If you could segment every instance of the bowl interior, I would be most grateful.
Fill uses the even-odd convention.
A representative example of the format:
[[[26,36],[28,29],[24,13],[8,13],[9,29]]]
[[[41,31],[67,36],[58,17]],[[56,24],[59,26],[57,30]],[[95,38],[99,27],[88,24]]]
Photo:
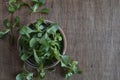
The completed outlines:
[[[62,41],[62,44],[61,45],[62,45],[62,47],[60,51],[62,55],[64,55],[66,51],[66,47],[67,47],[67,41],[66,41],[66,38],[64,33],[63,30],[60,27],[58,28],[58,32],[60,33],[63,39]],[[49,64],[45,65],[45,69],[48,69],[51,68],[55,66],[60,62],[55,59],[54,59],[52,61],[49,62]],[[36,65],[33,56],[30,57],[26,62],[27,64],[30,65],[31,67],[36,68],[38,66]],[[19,43],[19,40],[21,36],[20,35],[18,40],[18,50],[19,50],[19,54],[21,52],[21,48]],[[45,22],[47,22],[47,23],[54,23],[52,21],[45,20]],[[48,62],[47,63],[48,63]]]

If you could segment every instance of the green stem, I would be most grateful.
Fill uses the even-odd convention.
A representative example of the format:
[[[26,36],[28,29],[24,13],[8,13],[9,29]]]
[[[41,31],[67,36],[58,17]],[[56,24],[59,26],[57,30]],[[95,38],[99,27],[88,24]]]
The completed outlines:
[[[11,23],[10,28],[10,32],[9,41],[10,45],[14,45],[14,38],[13,29],[13,25],[12,27],[13,23],[13,14],[11,14],[11,18],[10,21]]]

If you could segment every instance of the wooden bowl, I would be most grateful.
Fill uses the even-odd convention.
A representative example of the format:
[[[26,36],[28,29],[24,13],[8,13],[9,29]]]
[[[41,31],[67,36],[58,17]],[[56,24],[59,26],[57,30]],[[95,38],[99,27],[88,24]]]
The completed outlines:
[[[63,40],[63,48],[61,53],[63,56],[66,52],[67,46],[67,42],[64,32],[60,26],[59,26],[58,30],[62,36]],[[61,61],[57,61],[52,64],[44,67],[46,68],[44,69],[49,69],[54,67]],[[33,63],[28,59],[28,60],[24,62],[26,63],[33,68],[38,68],[36,67],[38,66]],[[17,44],[18,45],[18,49],[19,53],[21,52],[21,48],[19,42],[19,40],[21,36],[19,36]],[[47,20],[44,21],[47,23],[54,23],[54,22]],[[28,24],[28,26],[29,26],[29,25]]]

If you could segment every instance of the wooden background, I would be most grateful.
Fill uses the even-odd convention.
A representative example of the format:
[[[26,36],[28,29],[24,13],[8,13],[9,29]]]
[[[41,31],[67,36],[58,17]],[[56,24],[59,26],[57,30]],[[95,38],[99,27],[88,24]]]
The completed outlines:
[[[21,18],[21,25],[23,24],[27,24],[32,21],[33,21],[41,16],[45,16],[45,19],[51,20],[56,22],[60,24],[63,29],[66,35],[68,44],[67,50],[66,54],[70,56],[73,60],[78,60],[80,69],[84,70],[82,75],[76,75],[72,76],[70,80],[120,80],[120,0],[45,0],[47,1],[45,6],[49,8],[51,12],[47,15],[34,14],[30,15],[28,14],[29,10],[25,7],[24,7],[15,13],[14,16],[20,16]],[[8,41],[7,38],[3,40],[0,40],[0,80],[15,80],[15,75],[21,71],[22,69],[22,63],[19,59],[17,50],[15,46],[14,47],[10,47],[7,41]],[[5,17],[10,17],[10,16],[6,9],[6,5],[5,5],[7,0],[0,0],[0,29],[4,27],[3,26],[2,22]],[[58,65],[56,71],[51,73],[47,73],[46,79],[44,80],[65,80],[63,76],[61,76],[62,72],[61,73],[61,69]]]

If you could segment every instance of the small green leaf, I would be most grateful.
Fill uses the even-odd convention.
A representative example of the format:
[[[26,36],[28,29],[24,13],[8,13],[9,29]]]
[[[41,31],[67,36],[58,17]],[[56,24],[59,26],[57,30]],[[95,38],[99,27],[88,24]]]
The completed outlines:
[[[45,40],[45,36],[42,36],[42,38],[40,38],[39,43],[45,47],[48,47],[49,45],[48,41],[47,40],[46,38]]]
[[[9,0],[9,3],[16,3],[16,0]]]
[[[70,57],[66,55],[62,55],[61,58],[62,62],[61,60],[61,66],[64,67],[68,67],[68,65],[70,62]]]
[[[28,35],[26,36],[30,38],[30,35],[29,34],[33,32],[36,32],[30,28],[26,26],[23,26],[20,30],[20,34],[22,35],[26,34],[24,35]]]
[[[6,18],[3,22],[4,26],[7,28],[11,27],[10,26],[10,21],[7,19]]]
[[[69,71],[65,76],[66,79],[69,80],[72,75],[71,71],[70,73]]]
[[[33,49],[34,54],[34,58],[37,64],[40,64],[40,60],[37,54],[35,49]]]
[[[73,61],[72,64],[73,65],[75,66],[79,64],[78,63],[77,61]]]
[[[41,23],[40,24],[44,23],[44,18],[42,17],[38,19],[37,18],[37,23]]]
[[[16,8],[16,9],[20,9],[21,5],[22,4],[15,4]]]
[[[38,65],[37,71],[40,72],[41,72],[41,71],[43,68],[44,63],[40,62]],[[39,59],[40,59],[40,58],[39,57]]]
[[[54,48],[51,47],[51,48],[53,51],[53,53],[55,57],[58,61],[61,61],[60,54],[56,47]]]
[[[36,44],[37,40],[36,38],[32,38],[29,43],[29,46],[32,47]]]
[[[40,30],[43,30],[44,28],[43,24],[42,26],[41,24],[39,27]]]
[[[4,36],[10,32],[10,29],[8,29],[4,31],[0,31],[0,39],[4,37]]]
[[[34,4],[32,8],[33,13],[34,12],[37,12],[38,7],[39,9],[39,4]]]
[[[39,12],[47,14],[49,13],[49,9],[48,8],[44,8]]]
[[[38,37],[42,37],[42,33],[38,33]]]
[[[33,77],[33,73],[28,73],[26,77],[27,80],[32,80]]]
[[[16,80],[32,80],[33,77],[33,73],[29,72],[30,73],[26,72],[23,72],[21,73],[16,76]]]
[[[40,77],[43,79],[45,76],[45,70],[43,68],[40,73]]]
[[[21,74],[19,74],[16,76],[16,80],[23,80],[24,78],[25,77]]]
[[[56,33],[56,32],[58,29],[58,25],[57,24],[53,24],[50,28],[47,29],[47,32],[51,34]]]
[[[16,9],[15,8],[13,5],[9,5],[8,10],[10,13],[14,13]]]
[[[40,22],[39,22],[35,24],[36,29],[40,32],[42,32],[42,31],[44,28],[43,24],[42,26]]]
[[[21,57],[22,62],[23,61],[26,61],[31,55],[26,53],[23,53]]]
[[[70,63],[70,57],[66,55],[62,55],[61,57],[63,62],[66,64]]]
[[[17,27],[18,23],[19,25],[20,19],[17,15],[15,18],[15,21],[13,25],[13,29],[15,27]]]
[[[78,73],[78,66],[77,68],[78,62],[77,61],[73,61],[72,64],[71,68],[74,74]]]
[[[55,41],[56,40],[62,41],[62,37],[58,32],[55,37]]]

